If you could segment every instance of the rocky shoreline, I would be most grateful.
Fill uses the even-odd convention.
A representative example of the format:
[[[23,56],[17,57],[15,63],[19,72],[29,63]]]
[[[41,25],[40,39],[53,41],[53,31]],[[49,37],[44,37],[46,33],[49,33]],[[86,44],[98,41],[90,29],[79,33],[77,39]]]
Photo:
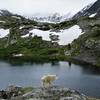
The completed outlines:
[[[86,96],[75,90],[72,90],[67,88],[55,86],[48,87],[44,88],[46,87],[35,87],[37,88],[27,87],[23,88],[23,87],[16,86],[10,85],[12,86],[7,87],[7,89],[0,91],[0,100],[100,100],[100,99],[91,98]]]

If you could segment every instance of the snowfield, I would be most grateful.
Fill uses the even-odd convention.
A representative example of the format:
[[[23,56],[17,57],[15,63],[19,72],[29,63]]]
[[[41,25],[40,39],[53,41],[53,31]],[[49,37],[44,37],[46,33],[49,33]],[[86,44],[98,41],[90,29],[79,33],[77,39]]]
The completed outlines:
[[[4,21],[0,21],[2,23],[7,23]]]
[[[54,33],[52,34],[59,35],[59,40],[60,38],[59,43],[61,45],[67,45],[67,44],[72,42],[73,40],[78,38],[82,33],[83,35],[82,31],[78,25],[76,25],[70,28],[65,30],[61,30],[61,32],[57,32],[43,31],[38,29],[34,29],[29,32],[34,34],[31,35],[33,36],[37,35],[38,36],[42,36],[43,40],[47,40],[50,41],[49,34]],[[6,36],[8,33],[9,35],[9,29],[5,30],[4,29],[0,29],[0,38],[2,38]],[[22,38],[28,37],[29,35],[28,33],[27,35],[23,35]]]
[[[96,16],[98,14],[96,13],[93,14],[88,17],[92,18]]]
[[[72,42],[73,40],[78,38],[82,33],[83,35],[82,31],[78,25],[76,25],[70,28],[65,30],[61,30],[61,32],[57,32],[43,31],[38,29],[34,29],[29,32],[34,34],[31,35],[33,36],[37,35],[38,36],[42,36],[43,40],[45,40],[50,41],[49,34],[54,33],[52,34],[59,35],[59,40],[60,38],[59,43],[61,45],[67,45],[67,44]],[[6,36],[8,33],[9,35],[9,29],[5,30],[4,29],[0,29],[0,38],[2,38]],[[27,35],[23,35],[22,38],[28,37],[29,35],[28,33]]]
[[[65,45],[72,42],[73,40],[78,38],[82,33],[83,35],[82,31],[78,25],[76,25],[68,29],[64,30],[60,31],[62,32],[55,33],[57,32],[43,31],[36,29],[31,30],[30,33],[33,33],[33,37],[34,35],[41,36],[42,36],[43,40],[47,40],[50,41],[49,34],[52,33],[58,35],[59,35],[59,40],[60,38],[59,43],[61,45]],[[30,35],[28,34],[23,36],[21,37],[27,37]]]
[[[6,29],[0,29],[0,38],[2,38],[9,34],[9,29],[4,30]]]
[[[65,45],[72,42],[73,40],[78,38],[82,33],[83,35],[82,31],[78,25],[76,25],[70,28],[65,30],[58,34],[59,33],[55,33],[59,35],[59,40],[60,38],[59,44],[61,45]]]

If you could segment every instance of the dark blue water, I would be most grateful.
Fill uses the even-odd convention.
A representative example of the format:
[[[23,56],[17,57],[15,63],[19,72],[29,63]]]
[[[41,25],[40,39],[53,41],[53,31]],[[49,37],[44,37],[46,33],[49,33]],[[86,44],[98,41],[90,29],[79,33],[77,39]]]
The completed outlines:
[[[1,61],[0,64],[0,89],[3,89],[7,87],[8,85],[13,84],[23,86],[41,86],[41,77],[46,74],[56,74],[59,78],[55,83],[55,85],[63,86],[68,88],[75,89],[76,89],[85,94],[89,96],[100,97],[100,72],[96,70],[92,69],[87,66],[83,66],[72,64],[70,66],[68,62],[64,62],[48,63],[41,64],[37,63],[29,64],[18,65],[14,65],[14,66],[8,63]]]

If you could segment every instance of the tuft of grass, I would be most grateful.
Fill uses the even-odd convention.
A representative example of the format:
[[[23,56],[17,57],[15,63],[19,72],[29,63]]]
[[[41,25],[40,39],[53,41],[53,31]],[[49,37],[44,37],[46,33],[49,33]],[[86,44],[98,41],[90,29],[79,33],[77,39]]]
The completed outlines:
[[[22,91],[24,94],[32,91],[33,89],[33,87],[24,87],[26,88],[22,88]]]

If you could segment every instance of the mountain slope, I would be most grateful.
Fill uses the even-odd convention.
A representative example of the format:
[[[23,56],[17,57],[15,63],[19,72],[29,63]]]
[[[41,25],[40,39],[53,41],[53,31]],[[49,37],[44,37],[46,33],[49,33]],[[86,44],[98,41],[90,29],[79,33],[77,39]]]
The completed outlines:
[[[82,16],[89,16],[93,14],[96,14],[96,16],[100,17],[100,0],[98,0],[94,3],[92,3],[88,5],[76,14],[72,17],[74,18],[78,18]]]
[[[8,48],[10,44],[11,46],[12,44],[12,40],[15,41],[20,41],[20,33],[25,33],[25,34],[29,33],[29,30],[34,29],[47,30],[56,30],[65,29],[70,27],[76,24],[79,25],[82,30],[83,30],[84,34],[79,37],[78,39],[74,40],[71,44],[67,46],[68,48],[65,53],[64,58],[66,54],[66,58],[70,58],[80,62],[80,61],[83,62],[91,64],[96,66],[100,66],[100,18],[96,17],[95,17],[90,18],[89,16],[91,15],[87,15],[88,17],[78,18],[74,20],[65,21],[60,23],[46,23],[38,22],[33,20],[27,19],[23,17],[17,18],[16,17],[20,15],[9,15],[11,16],[6,15],[4,16],[0,16],[0,20],[3,21],[5,21],[5,23],[1,22],[0,27],[3,28],[10,29],[10,39],[9,38],[9,35],[7,39],[6,43],[7,41],[8,44]],[[96,5],[97,3],[95,2],[94,4],[90,6],[88,7],[88,11],[95,4]],[[27,45],[31,48],[32,47],[30,44],[30,47],[27,41]],[[18,42],[13,42],[14,45],[14,43],[16,44]],[[11,40],[8,43],[7,40]],[[18,44],[18,46],[20,45],[22,44]],[[65,49],[63,52],[64,53]],[[64,49],[63,47],[62,49]],[[23,52],[22,50],[21,52]]]
[[[51,14],[46,16],[44,15],[45,16],[36,15],[38,16],[34,16],[30,19],[34,19],[36,21],[41,22],[45,22],[54,23],[58,23],[69,20],[71,19],[72,15],[69,13],[65,15],[61,15],[58,13],[53,13],[55,14]]]
[[[77,23],[83,31],[85,33],[83,34],[76,39],[71,43],[70,49],[71,50],[67,49],[66,53],[67,52],[66,54],[70,55],[72,59],[79,63],[86,64],[88,64],[100,67],[100,18],[95,18],[97,17],[93,18],[85,17],[86,18],[82,18],[78,19]]]

